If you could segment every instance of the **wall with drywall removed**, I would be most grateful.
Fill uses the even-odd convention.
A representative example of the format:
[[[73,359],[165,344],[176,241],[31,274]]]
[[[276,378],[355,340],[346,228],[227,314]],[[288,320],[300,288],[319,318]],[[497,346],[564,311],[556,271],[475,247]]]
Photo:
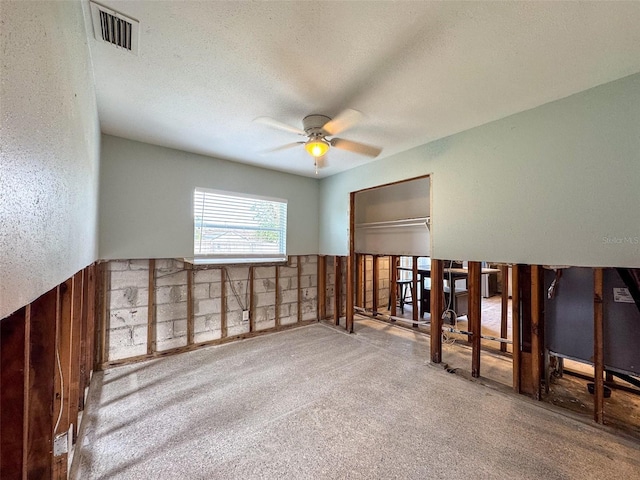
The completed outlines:
[[[506,118],[445,138],[322,180],[320,187],[320,250],[321,254],[344,255],[348,252],[348,224],[349,192],[431,173],[432,187],[431,219],[432,253],[433,258],[590,266],[619,266],[640,267],[640,149],[640,73]]]
[[[287,255],[318,253],[318,217],[319,185],[317,180],[227,161],[107,135],[102,135],[100,199],[100,259],[193,257],[193,192],[196,187],[200,187],[286,199],[288,203]]]
[[[0,319],[32,301],[97,259],[97,213],[100,135],[94,87],[81,2],[2,2],[0,90],[2,118],[0,133]]]

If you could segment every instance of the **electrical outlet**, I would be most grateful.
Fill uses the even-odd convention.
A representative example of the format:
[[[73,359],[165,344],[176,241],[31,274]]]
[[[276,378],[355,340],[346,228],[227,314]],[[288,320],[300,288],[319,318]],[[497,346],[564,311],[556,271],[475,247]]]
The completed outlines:
[[[59,456],[68,453],[68,436],[67,432],[55,436],[54,440],[53,451],[54,456]]]
[[[248,322],[250,317],[249,312],[250,314],[249,310],[243,310],[242,315],[242,321],[246,322],[247,320]]]

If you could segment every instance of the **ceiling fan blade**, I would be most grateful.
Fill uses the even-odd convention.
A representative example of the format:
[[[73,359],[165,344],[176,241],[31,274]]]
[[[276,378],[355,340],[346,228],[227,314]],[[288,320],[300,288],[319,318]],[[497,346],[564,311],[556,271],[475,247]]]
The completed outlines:
[[[330,142],[332,146],[341,149],[364,155],[371,157],[376,157],[382,152],[381,148],[352,141],[338,138],[333,138]]]
[[[270,149],[265,150],[260,153],[264,154],[273,153],[279,151],[285,150],[296,147],[300,145],[302,145],[306,142],[299,141],[301,142],[295,142],[283,145]]]
[[[279,121],[269,117],[259,117],[254,120],[255,123],[259,123],[270,127],[286,131],[300,135],[306,136],[306,133],[302,130],[298,128],[291,126]]]
[[[363,116],[361,112],[351,109],[345,109],[334,118],[326,123],[322,128],[326,135],[333,136],[345,131],[359,122]]]

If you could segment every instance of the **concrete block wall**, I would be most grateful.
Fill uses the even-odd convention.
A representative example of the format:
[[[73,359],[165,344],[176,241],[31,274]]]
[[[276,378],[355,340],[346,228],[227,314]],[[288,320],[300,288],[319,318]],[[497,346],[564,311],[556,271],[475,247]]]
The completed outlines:
[[[253,267],[253,310],[251,314],[256,332],[276,327],[276,314],[282,326],[297,323],[300,315],[302,321],[317,319],[318,294],[317,255],[291,256],[286,264],[278,267],[278,289],[276,293],[276,266]],[[149,311],[149,260],[118,260],[108,262],[107,324],[108,361],[120,360],[146,354]],[[250,308],[250,266],[233,265],[222,268],[193,267],[192,273],[193,342],[198,344],[222,338],[222,286],[224,280],[226,333],[229,337],[249,333],[251,323],[242,319],[242,312]],[[155,351],[163,351],[186,346],[188,342],[187,332],[188,314],[188,277],[191,267],[178,259],[156,259],[155,263],[153,296],[154,306]],[[300,304],[298,304],[298,277],[300,281]],[[279,303],[276,310],[276,297]]]
[[[147,350],[147,326],[149,298],[149,260],[122,260],[108,262],[107,275],[109,286],[107,293],[108,317],[108,360],[131,357],[145,354]]]
[[[156,325],[155,329],[156,339],[156,351],[162,351],[187,345],[187,273],[184,262],[172,259],[160,259],[155,261],[155,315]]]

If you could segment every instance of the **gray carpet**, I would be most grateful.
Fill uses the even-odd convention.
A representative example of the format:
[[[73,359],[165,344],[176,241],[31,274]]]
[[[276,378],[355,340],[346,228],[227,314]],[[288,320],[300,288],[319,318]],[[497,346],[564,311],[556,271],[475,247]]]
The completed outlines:
[[[428,363],[428,337],[370,320],[357,321],[356,334],[349,335],[320,324],[135,365],[115,368],[94,377],[71,479],[136,479],[301,478],[318,479],[369,478],[622,479],[640,479],[640,445],[520,398],[460,378]]]

